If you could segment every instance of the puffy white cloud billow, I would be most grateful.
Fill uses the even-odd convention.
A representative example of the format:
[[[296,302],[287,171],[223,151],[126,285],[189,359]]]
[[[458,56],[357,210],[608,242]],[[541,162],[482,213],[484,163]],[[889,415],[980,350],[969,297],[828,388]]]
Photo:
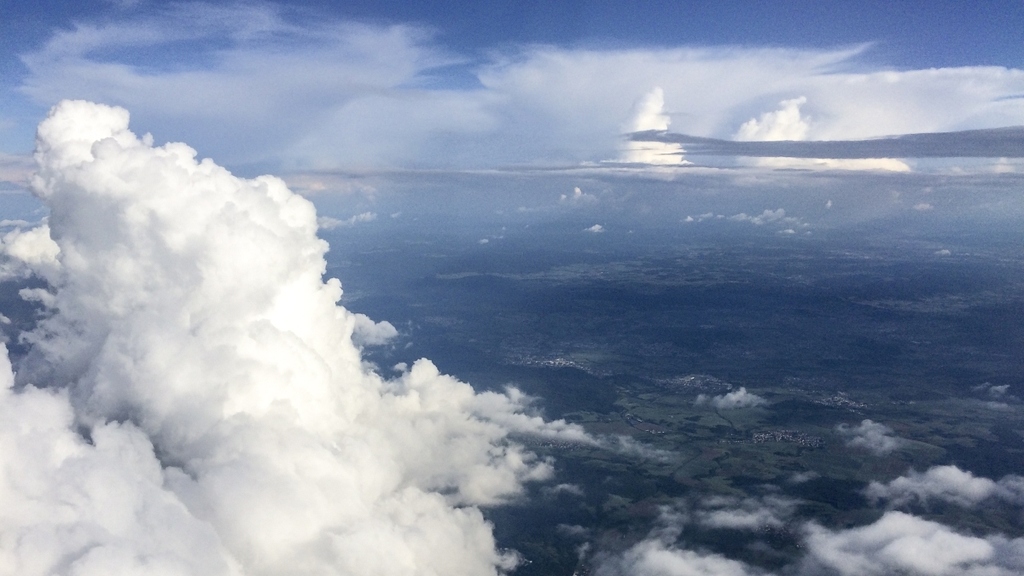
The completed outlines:
[[[81,576],[117,574],[497,574],[515,565],[515,554],[499,552],[479,506],[498,503],[520,491],[522,482],[550,476],[551,466],[510,439],[511,434],[531,434],[571,441],[592,441],[578,427],[525,414],[530,399],[516,391],[479,393],[422,359],[388,381],[364,364],[358,345],[384,342],[395,330],[337,306],[342,287],[336,279],[324,280],[326,243],[318,238],[315,209],[274,177],[241,180],[182,143],[157,147],[129,132],[127,111],[80,101],[64,101],[39,126],[33,189],[50,209],[49,233],[60,253],[41,240],[25,254],[53,257],[48,290],[42,291],[51,312],[25,340],[33,346],[14,379],[5,353],[0,363],[0,574],[26,576],[60,573]],[[22,236],[4,242],[8,253],[18,252]]]
[[[902,439],[893,436],[893,430],[887,426],[865,418],[859,425],[853,427],[843,424],[837,426],[836,431],[842,436],[846,437],[846,446],[865,449],[878,456],[886,455],[899,448],[906,442]]]
[[[926,503],[932,499],[945,501],[967,507],[975,506],[988,499],[997,499],[1011,504],[1024,505],[1024,478],[1016,475],[1005,476],[997,482],[987,478],[974,476],[971,472],[962,470],[955,465],[933,466],[923,473],[911,470],[908,475],[899,477],[887,483],[872,481],[865,490],[865,494],[873,501],[885,500],[888,506],[897,507],[915,502]]]
[[[805,574],[837,574],[841,576],[867,576],[897,574],[928,576],[1010,576],[1024,571],[1024,538],[1008,539],[1002,536],[977,537],[959,533],[941,524],[892,510],[870,525],[839,531],[831,531],[816,525],[809,525],[806,536],[806,547],[809,552],[803,566]]]

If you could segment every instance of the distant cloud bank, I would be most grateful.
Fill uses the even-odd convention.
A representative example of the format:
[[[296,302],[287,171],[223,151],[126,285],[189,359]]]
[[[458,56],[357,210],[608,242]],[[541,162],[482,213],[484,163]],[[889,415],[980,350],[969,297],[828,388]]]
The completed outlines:
[[[641,142],[674,143],[683,146],[690,156],[713,156],[774,157],[816,159],[948,158],[1024,158],[1024,126],[951,132],[910,134],[862,140],[813,141],[789,140],[756,141],[742,140],[727,140],[694,136],[663,131],[644,131],[631,134],[629,140]]]
[[[682,165],[699,155],[846,160],[848,164],[824,167],[886,167],[872,159],[935,157],[1021,157],[1021,129],[949,131],[1024,125],[1024,70],[980,66],[898,71],[876,69],[860,61],[867,45],[832,49],[733,47],[691,47],[586,49],[558,46],[513,46],[481,56],[454,53],[438,36],[413,24],[380,25],[347,21],[333,16],[314,18],[270,4],[215,4],[198,2],[169,5],[159,10],[125,11],[123,16],[55,31],[44,43],[19,54],[26,70],[13,94],[43,111],[61,98],[79,98],[131,107],[141,125],[159,141],[187,139],[200,151],[232,164],[290,170],[472,168],[517,165],[576,165],[608,161],[657,167]],[[28,151],[28,139],[5,144],[10,152]],[[165,58],[186,46],[190,59],[167,62]],[[911,136],[867,140],[892,133]],[[622,133],[643,133],[624,142]]]

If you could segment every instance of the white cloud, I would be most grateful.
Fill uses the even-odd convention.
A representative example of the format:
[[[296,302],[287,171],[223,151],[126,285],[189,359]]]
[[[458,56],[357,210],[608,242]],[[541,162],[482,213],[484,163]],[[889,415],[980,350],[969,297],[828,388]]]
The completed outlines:
[[[18,227],[6,233],[0,240],[0,255],[4,255],[4,260],[0,261],[0,279],[36,274],[43,278],[52,279],[56,277],[60,267],[58,259],[60,252],[59,246],[50,238],[50,228],[46,223],[24,230],[20,227],[20,223],[15,223]]]
[[[885,500],[888,506],[899,507],[915,502],[925,503],[933,499],[945,501],[967,507],[975,506],[986,500],[994,498],[1013,504],[1024,505],[1024,478],[1013,475],[1006,476],[997,482],[990,479],[976,476],[955,466],[949,465],[931,467],[924,474],[912,470],[908,475],[899,477],[887,483],[873,481],[865,490],[865,494],[873,501]]]
[[[596,576],[748,576],[759,572],[743,563],[717,554],[702,553],[679,548],[668,542],[657,539],[647,539],[631,547],[621,555],[604,559],[598,566],[595,572]]]
[[[765,209],[761,214],[754,216],[747,215],[746,213],[741,213],[728,217],[730,221],[742,222],[745,221],[757,225],[778,221],[789,222],[798,221],[793,218],[786,218],[784,209],[781,208],[774,210]]]
[[[554,46],[533,46],[496,53],[470,70],[480,84],[468,89],[437,88],[438,67],[467,60],[444,49],[430,34],[411,26],[375,26],[331,20],[294,22],[266,5],[231,5],[179,4],[141,19],[127,13],[123,19],[56,32],[41,49],[23,55],[28,72],[20,91],[37,102],[47,104],[65,97],[82,97],[130,106],[160,139],[193,136],[200,150],[234,162],[280,161],[297,168],[423,167],[596,162],[622,154],[623,128],[669,126],[682,134],[731,138],[739,127],[757,137],[802,134],[809,140],[838,140],[900,134],[1024,124],[1024,71],[994,67],[970,67],[906,71],[878,70],[857,60],[864,47],[840,50],[800,50],[745,48],[570,49]],[[133,66],[124,54],[186,44],[198,55],[188,63]],[[641,150],[641,161],[663,158]]]
[[[605,232],[605,228],[600,224],[596,224],[589,227],[584,230],[585,232],[596,233],[601,233]]]
[[[556,496],[564,494],[579,497],[584,496],[584,491],[580,486],[576,484],[563,483],[554,486],[542,489],[543,493],[549,496]]]
[[[962,575],[973,576],[1008,576],[1021,573],[1024,568],[1024,539],[1007,539],[1001,536],[978,537],[961,534],[943,525],[891,510],[873,524],[845,530],[833,531],[814,525],[808,527],[805,544],[809,554],[803,567],[806,574],[834,573],[843,576],[866,576],[896,574],[928,576]]]
[[[679,547],[675,543],[679,536],[682,524],[686,522],[686,518],[667,508],[661,511],[659,522],[660,526],[654,529],[645,539],[629,548],[620,554],[600,554],[595,558],[596,576],[745,576],[757,574],[762,572],[741,562],[716,554],[698,552]]]
[[[781,496],[770,495],[759,498],[753,497],[743,498],[721,496],[706,498],[700,502],[700,508],[695,514],[696,521],[706,527],[745,530],[754,530],[766,527],[781,527],[789,520],[798,505],[799,501]]]
[[[724,410],[746,408],[762,405],[768,403],[765,399],[753,393],[748,393],[744,386],[739,389],[725,394],[712,397],[703,394],[699,394],[695,402],[698,405],[708,404],[716,409]]]
[[[375,322],[367,316],[363,314],[357,313],[353,315],[355,322],[352,336],[353,342],[360,346],[371,346],[384,344],[396,337],[398,333],[397,329],[388,321]]]
[[[664,91],[659,87],[655,87],[637,101],[634,107],[632,118],[625,127],[624,132],[628,133],[641,131],[656,130],[667,130],[671,124],[671,120],[664,110]],[[683,151],[678,144],[657,142],[625,141],[620,157],[622,162],[662,165],[676,165],[687,163],[683,159]]]
[[[377,219],[377,214],[372,212],[365,212],[353,216],[347,219],[343,220],[325,216],[321,216],[317,218],[318,227],[322,229],[329,230],[341,227],[348,227],[360,223],[372,222]]]
[[[579,187],[574,187],[572,195],[560,194],[560,202],[564,204],[571,204],[590,203],[596,201],[597,199],[594,195],[586,193]]]
[[[807,103],[807,98],[801,97],[779,102],[780,109],[762,114],[760,119],[751,119],[741,125],[736,135],[736,140],[747,141],[805,141],[811,132],[810,119],[802,116],[800,107]],[[901,172],[910,171],[910,167],[903,161],[889,158],[875,159],[817,159],[776,157],[778,158],[759,158],[753,161],[755,165],[774,168],[832,169],[861,170],[883,170]]]
[[[836,432],[847,438],[846,442],[847,446],[865,449],[878,456],[886,455],[906,444],[904,440],[893,436],[893,430],[887,426],[865,418],[859,425],[852,427],[845,424],[837,425]]]
[[[54,311],[26,340],[32,347],[16,386],[4,353],[0,365],[0,564],[18,574],[248,574],[268,576],[295,573],[405,574],[412,568],[442,574],[493,574],[512,567],[515,555],[499,552],[479,506],[499,503],[520,492],[523,482],[551,477],[551,464],[510,439],[514,433],[596,444],[580,427],[561,421],[549,422],[529,413],[530,399],[517,391],[476,393],[469,385],[443,374],[428,360],[418,360],[393,379],[386,379],[364,362],[358,344],[379,343],[394,335],[394,327],[339,308],[340,282],[324,279],[326,243],[318,238],[315,208],[274,177],[240,180],[181,143],[157,147],[129,132],[127,111],[82,102],[62,102],[39,127],[39,173],[32,187],[51,210],[50,235],[60,250],[60,266],[45,293]],[[91,443],[77,435],[87,429]]]

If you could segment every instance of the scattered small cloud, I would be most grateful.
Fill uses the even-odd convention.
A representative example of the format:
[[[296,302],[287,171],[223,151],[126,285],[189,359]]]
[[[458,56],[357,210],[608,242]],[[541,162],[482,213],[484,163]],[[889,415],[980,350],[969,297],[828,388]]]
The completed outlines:
[[[572,539],[584,539],[589,538],[591,533],[589,529],[580,525],[558,524],[555,529],[559,534]]]
[[[355,323],[352,337],[357,346],[378,346],[386,343],[398,336],[398,330],[388,321],[375,322],[367,316],[357,312],[354,316]]]
[[[991,386],[987,389],[987,393],[993,397],[1000,398],[1005,397],[1010,386],[1006,384],[1007,385]]]
[[[699,405],[709,405],[716,409],[725,410],[745,408],[763,405],[768,402],[764,398],[752,393],[748,392],[745,387],[740,387],[739,389],[725,394],[712,397],[703,394],[699,394],[694,404]]]
[[[934,209],[933,205],[929,203],[922,202],[917,204],[913,206],[913,209],[919,211],[929,211]]]
[[[660,513],[657,527],[651,531],[645,539],[619,554],[599,554],[594,557],[595,576],[657,576],[680,575],[709,576],[752,576],[762,572],[744,563],[718,554],[690,550],[680,547],[677,543],[683,527],[687,522],[687,518],[670,507],[663,507]]]
[[[551,496],[568,495],[579,497],[585,496],[584,490],[578,484],[562,483],[554,486],[541,488],[541,492],[545,495],[551,497]]]
[[[801,484],[820,477],[819,473],[812,471],[805,471],[803,472],[794,473],[788,480],[788,483],[793,484]]]
[[[778,221],[786,221],[785,216],[785,210],[781,208],[774,210],[765,209],[760,215],[751,216],[745,213],[741,213],[728,217],[729,221],[742,222],[749,222],[756,225],[762,225],[766,223]]]
[[[696,521],[704,527],[740,530],[755,530],[767,527],[780,527],[786,524],[792,516],[801,501],[777,495],[769,495],[762,497],[754,497],[740,498],[728,496],[718,496],[702,499],[698,510],[694,514]]]
[[[571,195],[564,194],[560,195],[560,202],[564,204],[573,204],[588,203],[596,201],[596,197],[583,191],[580,187],[574,187],[573,192]]]
[[[600,224],[596,224],[590,227],[589,227],[584,230],[585,232],[596,233],[601,233],[605,232],[605,228]]]
[[[760,119],[751,119],[741,125],[735,139],[741,141],[798,141],[806,139],[809,128],[808,119],[801,116],[800,107],[807,102],[807,98],[803,96],[780,102],[780,110],[762,114]]]
[[[320,229],[329,230],[341,227],[348,227],[360,223],[372,222],[377,219],[377,214],[372,212],[365,212],[353,216],[347,219],[343,220],[325,216],[318,217],[317,222]]]
[[[882,456],[890,453],[904,445],[906,440],[893,436],[893,430],[887,426],[873,421],[865,418],[859,425],[852,427],[845,424],[838,425],[836,429],[837,433],[846,438],[846,446],[865,449],[878,456]]]

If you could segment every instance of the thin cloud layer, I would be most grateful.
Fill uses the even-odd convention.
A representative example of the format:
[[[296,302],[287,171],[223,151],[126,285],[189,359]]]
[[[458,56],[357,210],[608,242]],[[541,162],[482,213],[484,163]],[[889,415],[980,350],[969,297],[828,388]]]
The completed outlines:
[[[181,143],[157,147],[129,132],[127,111],[78,101],[62,102],[40,126],[34,190],[50,209],[49,233],[59,250],[58,268],[40,297],[50,313],[26,339],[32,347],[15,380],[4,353],[0,362],[0,574],[291,574],[295,573],[406,574],[412,570],[445,574],[495,574],[515,566],[516,555],[496,550],[490,527],[477,507],[501,502],[520,492],[523,482],[549,477],[552,466],[511,440],[511,434],[529,434],[567,441],[593,442],[579,427],[526,414],[530,399],[518,392],[477,394],[470,386],[440,373],[429,360],[419,360],[391,381],[368,369],[358,347],[386,341],[395,330],[339,307],[340,282],[322,279],[326,243],[318,238],[314,207],[272,176],[242,181]]]
[[[865,140],[821,141],[802,141],[798,139],[753,141],[753,137],[742,140],[725,140],[662,132],[642,132],[631,135],[631,139],[642,142],[676,143],[685,146],[691,155],[840,159],[935,158],[1024,158],[1024,126],[953,132],[910,134]],[[750,130],[741,130],[740,136],[759,135],[760,126]],[[780,130],[780,126],[770,126],[763,130],[769,133]],[[793,131],[794,126],[784,127]]]

